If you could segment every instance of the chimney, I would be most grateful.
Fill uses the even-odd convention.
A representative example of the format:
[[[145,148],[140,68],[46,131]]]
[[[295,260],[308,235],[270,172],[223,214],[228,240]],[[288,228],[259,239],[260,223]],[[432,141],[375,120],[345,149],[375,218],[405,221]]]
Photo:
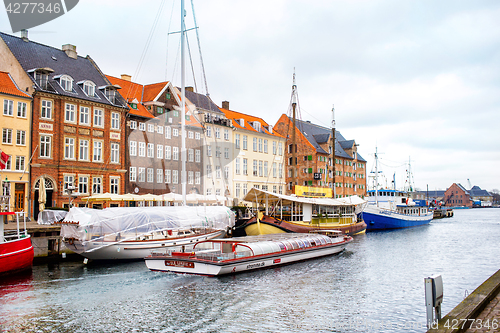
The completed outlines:
[[[222,108],[225,109],[229,110],[229,101],[223,101],[222,104]]]
[[[77,57],[76,46],[70,44],[66,44],[62,46],[62,51],[64,51],[68,57],[75,59],[77,59]]]
[[[187,91],[194,92],[194,88],[191,86],[187,87],[185,87],[186,92]]]
[[[21,32],[21,37],[23,41],[27,42],[29,41],[28,36],[28,30],[26,29],[22,29]]]
[[[121,79],[127,81],[129,81],[130,83],[131,79],[131,75],[125,74],[121,74]]]

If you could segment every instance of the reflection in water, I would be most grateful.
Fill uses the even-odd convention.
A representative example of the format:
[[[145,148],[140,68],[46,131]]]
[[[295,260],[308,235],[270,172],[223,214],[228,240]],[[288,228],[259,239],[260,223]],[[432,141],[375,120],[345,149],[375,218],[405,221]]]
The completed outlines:
[[[434,221],[430,225],[412,229],[373,233],[357,236],[344,252],[336,256],[321,258],[277,268],[218,278],[209,278],[148,271],[143,262],[98,264],[84,265],[80,262],[64,262],[59,264],[34,266],[32,275],[0,282],[0,327],[7,331],[75,332],[129,332],[134,331],[197,332],[331,332],[402,331],[405,324],[408,332],[425,332],[421,325],[425,322],[424,291],[424,278],[437,273],[443,274],[445,296],[442,313],[447,313],[463,299],[465,290],[471,291],[497,270],[500,265],[500,259],[492,250],[500,234],[500,210],[492,209],[477,210],[455,211],[455,218]]]

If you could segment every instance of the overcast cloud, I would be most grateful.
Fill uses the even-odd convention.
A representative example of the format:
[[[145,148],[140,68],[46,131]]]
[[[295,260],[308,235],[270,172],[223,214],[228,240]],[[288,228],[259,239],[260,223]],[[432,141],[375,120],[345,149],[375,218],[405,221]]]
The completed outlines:
[[[373,166],[373,154],[377,145],[383,169],[390,179],[395,172],[398,185],[403,185],[407,163],[410,158],[417,189],[445,189],[456,181],[468,188],[467,180],[487,190],[500,189],[500,42],[500,1],[425,1],[373,0],[367,1],[195,0],[195,9],[210,96],[217,105],[228,99],[232,110],[259,116],[272,125],[289,107],[293,72],[295,68],[302,119],[325,126],[330,126],[332,104],[335,104],[337,129],[348,139],[355,139],[359,152],[368,162],[369,171]],[[69,43],[76,45],[79,55],[90,55],[108,75],[132,74],[134,81],[147,84],[169,79],[179,87],[179,36],[166,34],[179,30],[179,1],[83,0],[71,11],[57,19],[28,31],[31,40],[56,47]],[[206,93],[203,85],[195,32],[191,30],[189,37],[199,92]],[[157,26],[141,67],[141,59],[157,13],[161,18]],[[4,32],[12,32],[5,11],[0,10],[0,29]],[[190,1],[186,0],[188,29],[193,27]],[[194,85],[190,77],[187,84]]]

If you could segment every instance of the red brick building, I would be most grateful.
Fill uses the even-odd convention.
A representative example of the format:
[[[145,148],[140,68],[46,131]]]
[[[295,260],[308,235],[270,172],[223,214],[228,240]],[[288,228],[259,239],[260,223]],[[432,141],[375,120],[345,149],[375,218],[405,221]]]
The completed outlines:
[[[461,184],[454,183],[446,190],[444,194],[443,201],[445,206],[450,206],[455,207],[457,206],[472,207],[473,202],[472,202],[470,194]]]
[[[59,49],[2,33],[0,35],[14,59],[10,64],[13,75],[23,76],[18,82],[26,82],[26,76],[31,80],[30,84],[25,84],[19,88],[33,93],[33,120],[31,140],[32,153],[30,178],[31,188],[31,216],[37,217],[39,209],[39,182],[44,181],[47,195],[45,207],[61,207],[68,206],[71,200],[70,193],[78,192],[73,201],[74,205],[86,205],[82,197],[106,192],[122,194],[125,186],[125,122],[128,106],[118,92],[119,87],[111,85],[91,58],[77,55],[76,47],[68,44]],[[93,204],[97,209],[103,204]],[[24,72],[19,71],[20,67]]]
[[[331,129],[300,120],[296,120],[296,130],[295,134],[296,144],[295,152],[297,169],[294,185],[292,181],[292,159],[293,151],[292,136],[293,126],[291,118],[283,114],[274,126],[274,131],[287,138],[285,153],[286,161],[286,170],[287,194],[293,193],[293,185],[320,187],[333,189],[335,183],[335,191],[336,197],[343,197],[353,195],[365,196],[366,192],[366,161],[357,152],[357,146],[354,140],[346,140],[337,130],[335,137],[335,157],[332,152],[332,133]],[[335,160],[335,178],[333,175],[332,160]]]

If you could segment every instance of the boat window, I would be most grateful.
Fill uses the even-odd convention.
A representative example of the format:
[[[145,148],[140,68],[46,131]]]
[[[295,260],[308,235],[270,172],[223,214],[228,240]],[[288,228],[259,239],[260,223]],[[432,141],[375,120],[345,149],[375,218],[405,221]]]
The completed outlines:
[[[304,239],[303,241],[306,247],[310,247],[311,245],[308,239]]]
[[[394,197],[394,192],[391,192],[391,196]]]
[[[282,251],[286,250],[286,246],[281,242],[278,242],[278,244],[281,250]]]
[[[321,244],[324,245],[326,244],[326,242],[324,238],[322,236],[320,239]]]
[[[326,237],[325,241],[326,241],[327,244],[331,244],[332,242],[331,238],[330,237]]]
[[[283,244],[285,245],[286,250],[290,250],[292,249],[292,245],[287,240],[283,240]]]
[[[300,248],[304,248],[305,246],[304,242],[301,240],[297,240],[298,244],[299,244]]]
[[[297,249],[299,248],[299,244],[294,240],[290,240],[290,242],[292,245],[293,249]]]

